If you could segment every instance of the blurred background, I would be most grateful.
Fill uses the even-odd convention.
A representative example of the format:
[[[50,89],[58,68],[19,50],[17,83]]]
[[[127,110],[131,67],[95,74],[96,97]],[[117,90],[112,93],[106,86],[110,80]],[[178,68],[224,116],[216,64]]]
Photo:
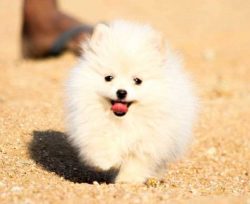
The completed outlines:
[[[113,0],[94,0],[90,1],[84,0],[74,0],[74,2],[63,0],[57,0],[61,10],[83,21],[93,24],[103,21],[107,22],[114,19],[125,19],[142,22],[149,23],[162,32],[167,37],[168,41],[176,47],[184,50],[189,55],[196,57],[204,52],[209,55],[220,54],[227,56],[232,60],[236,60],[238,54],[244,55],[248,50],[249,45],[250,19],[250,3],[246,0],[209,0],[211,1],[189,0],[176,1],[170,0],[159,0],[155,1],[151,0],[139,0],[135,1],[129,0],[123,0],[119,1]],[[1,45],[4,49],[5,56],[0,57],[2,58],[18,56],[21,24],[22,1],[18,0],[12,0],[11,3],[6,0],[2,0],[0,4],[0,15],[2,28],[0,31]]]

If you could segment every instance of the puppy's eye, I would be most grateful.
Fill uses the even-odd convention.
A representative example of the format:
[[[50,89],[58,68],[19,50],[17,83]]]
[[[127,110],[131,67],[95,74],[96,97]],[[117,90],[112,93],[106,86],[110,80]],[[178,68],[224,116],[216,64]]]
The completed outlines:
[[[109,82],[113,80],[114,77],[110,75],[106,76],[105,76],[104,80],[105,78],[105,81]]]
[[[142,80],[138,78],[134,78],[134,81],[136,85],[140,85],[142,82]]]

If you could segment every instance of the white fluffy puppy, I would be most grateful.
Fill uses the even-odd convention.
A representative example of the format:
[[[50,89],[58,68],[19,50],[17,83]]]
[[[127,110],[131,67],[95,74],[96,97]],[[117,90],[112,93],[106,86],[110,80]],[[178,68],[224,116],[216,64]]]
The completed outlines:
[[[108,26],[103,24],[97,25],[91,39],[83,45],[84,53],[79,63],[73,70],[66,86],[67,90],[67,120],[69,137],[71,142],[79,151],[79,157],[87,164],[102,170],[113,168],[120,169],[115,182],[144,182],[147,178],[157,176],[166,162],[174,159],[182,153],[191,139],[192,127],[196,113],[196,102],[189,79],[182,69],[180,61],[168,48],[161,38],[160,34],[147,25],[142,25],[124,21],[115,21]]]

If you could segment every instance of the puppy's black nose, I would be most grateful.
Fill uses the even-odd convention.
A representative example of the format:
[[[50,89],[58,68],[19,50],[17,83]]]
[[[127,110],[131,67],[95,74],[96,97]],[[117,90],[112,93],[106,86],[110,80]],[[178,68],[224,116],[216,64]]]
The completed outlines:
[[[117,90],[116,94],[119,100],[120,99],[124,99],[126,97],[127,93],[127,91],[122,89],[118,89],[120,90]]]

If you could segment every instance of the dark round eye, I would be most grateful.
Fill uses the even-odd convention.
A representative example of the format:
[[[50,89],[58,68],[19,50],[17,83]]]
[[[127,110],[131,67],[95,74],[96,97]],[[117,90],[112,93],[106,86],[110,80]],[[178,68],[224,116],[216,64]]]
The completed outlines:
[[[134,78],[134,81],[136,85],[140,85],[142,82],[142,80],[138,78]]]
[[[104,80],[105,78],[105,81],[109,82],[113,80],[114,77],[110,75],[106,76],[105,76]]]

